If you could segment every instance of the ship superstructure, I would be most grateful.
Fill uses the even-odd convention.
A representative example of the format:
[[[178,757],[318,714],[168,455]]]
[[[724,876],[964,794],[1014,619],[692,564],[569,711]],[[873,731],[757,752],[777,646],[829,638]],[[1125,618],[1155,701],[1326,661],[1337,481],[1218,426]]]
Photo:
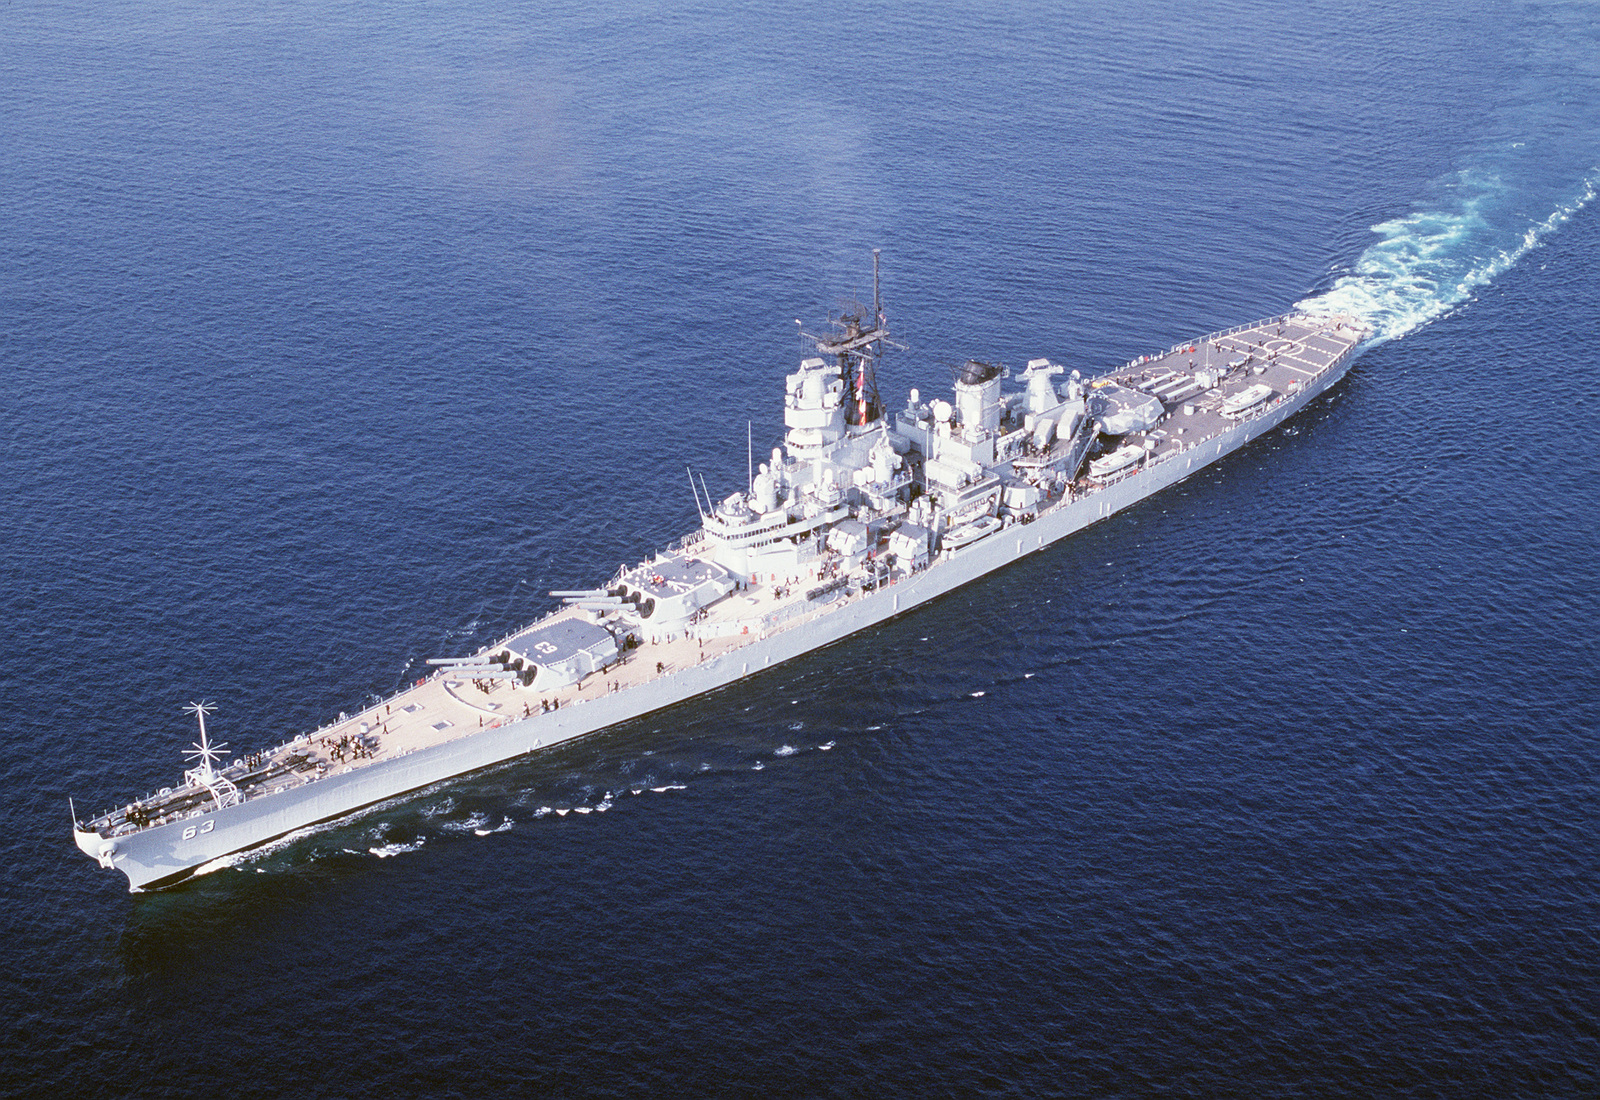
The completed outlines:
[[[472,655],[432,659],[436,671],[380,704],[225,766],[206,737],[202,706],[198,765],[177,785],[73,825],[78,847],[105,867],[124,871],[134,889],[167,886],[206,864],[305,827],[502,760],[558,744],[701,694],[883,621],[1091,524],[1188,475],[1278,424],[1342,376],[1367,330],[1355,317],[1290,314],[1198,338],[1096,377],[1040,357],[1015,374],[998,364],[972,359],[956,368],[951,396],[925,401],[917,389],[892,413],[879,398],[875,369],[891,339],[878,292],[874,253],[874,303],[842,316],[784,381],[784,443],[749,468],[746,487],[715,502],[690,475],[701,526],[668,548],[593,588],[552,592],[562,605],[544,618]]]

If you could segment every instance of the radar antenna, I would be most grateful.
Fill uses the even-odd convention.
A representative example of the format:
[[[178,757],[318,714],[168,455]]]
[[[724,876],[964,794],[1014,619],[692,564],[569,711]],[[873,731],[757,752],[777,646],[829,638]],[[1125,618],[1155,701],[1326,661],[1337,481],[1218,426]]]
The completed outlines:
[[[243,801],[243,796],[236,786],[215,767],[223,757],[222,751],[228,747],[226,743],[210,743],[205,724],[205,717],[216,709],[214,704],[208,702],[192,702],[183,708],[187,712],[196,714],[199,725],[199,741],[182,754],[198,765],[184,773],[186,780],[197,786],[203,786],[213,795],[219,808]]]
[[[903,347],[888,339],[888,327],[881,301],[879,282],[879,250],[873,249],[873,305],[871,319],[863,319],[864,308],[857,306],[858,312],[844,314],[832,323],[843,332],[824,337],[812,336],[801,331],[801,335],[814,341],[820,354],[835,357],[846,391],[847,422],[854,426],[868,425],[881,418],[884,411],[876,380],[875,369],[884,345]]]

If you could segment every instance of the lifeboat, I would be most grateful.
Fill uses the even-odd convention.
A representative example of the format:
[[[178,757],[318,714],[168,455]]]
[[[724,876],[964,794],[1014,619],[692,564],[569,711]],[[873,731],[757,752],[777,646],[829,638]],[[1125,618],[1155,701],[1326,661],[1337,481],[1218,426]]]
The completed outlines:
[[[1002,523],[997,517],[987,515],[955,528],[945,533],[942,540],[944,548],[951,551],[960,549],[991,535],[1001,529]]]
[[[1115,451],[1091,462],[1088,469],[1093,478],[1104,478],[1127,469],[1138,463],[1146,455],[1143,447],[1133,444],[1126,444]]]

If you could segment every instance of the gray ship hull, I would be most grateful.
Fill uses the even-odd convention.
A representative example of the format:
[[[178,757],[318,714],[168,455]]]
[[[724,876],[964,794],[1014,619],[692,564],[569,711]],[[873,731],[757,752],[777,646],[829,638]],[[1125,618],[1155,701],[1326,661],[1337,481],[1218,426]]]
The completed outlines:
[[[1152,464],[1088,495],[1050,508],[1031,523],[1014,525],[936,560],[930,567],[890,585],[842,600],[824,615],[759,636],[735,650],[620,692],[597,696],[558,710],[512,721],[394,759],[381,760],[286,791],[115,838],[112,852],[100,834],[77,828],[76,839],[86,854],[126,874],[132,890],[159,888],[179,882],[210,862],[269,843],[290,833],[516,757],[546,749],[699,696],[875,626],[1057,542],[1176,483],[1276,427],[1341,379],[1357,351],[1353,342],[1310,384],[1193,448]]]

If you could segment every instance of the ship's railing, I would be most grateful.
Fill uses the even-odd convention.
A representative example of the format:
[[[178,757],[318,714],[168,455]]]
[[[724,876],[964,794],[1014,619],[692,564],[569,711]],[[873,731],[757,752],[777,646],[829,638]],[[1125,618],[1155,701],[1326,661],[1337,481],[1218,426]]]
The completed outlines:
[[[763,615],[763,628],[769,631],[792,619],[797,617],[812,609],[806,605],[806,601],[798,601]]]
[[[1243,332],[1254,330],[1270,325],[1305,319],[1308,315],[1299,311],[1292,311],[1271,317],[1213,332],[1203,336],[1187,339],[1175,344],[1165,351],[1132,359],[1119,368],[1113,368],[1108,374],[1139,367],[1168,355],[1182,352],[1190,347],[1194,347]]]
[[[1281,324],[1307,316],[1297,310],[1249,323],[1236,326],[1200,337],[1186,340],[1172,346],[1167,354],[1179,352],[1186,348],[1240,333],[1273,324]]]

